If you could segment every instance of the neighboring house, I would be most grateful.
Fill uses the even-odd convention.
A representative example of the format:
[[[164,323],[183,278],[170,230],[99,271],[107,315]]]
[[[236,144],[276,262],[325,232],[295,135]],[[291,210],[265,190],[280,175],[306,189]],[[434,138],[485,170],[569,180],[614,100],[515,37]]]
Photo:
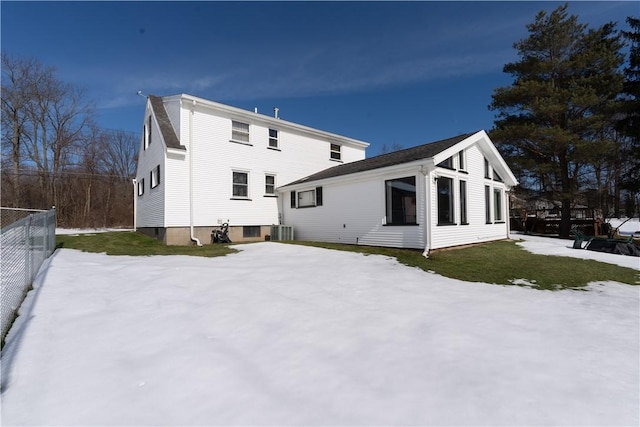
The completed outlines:
[[[278,188],[283,223],[294,227],[296,239],[366,245],[424,249],[426,255],[434,249],[509,238],[508,192],[518,182],[485,131],[480,131],[329,168]]]
[[[272,117],[183,94],[168,97],[148,96],[135,181],[134,211],[136,229],[169,244],[209,243],[212,230],[224,222],[230,223],[230,236],[233,241],[263,240],[271,225],[280,223],[276,187],[339,164],[364,159],[367,143],[282,120]]]

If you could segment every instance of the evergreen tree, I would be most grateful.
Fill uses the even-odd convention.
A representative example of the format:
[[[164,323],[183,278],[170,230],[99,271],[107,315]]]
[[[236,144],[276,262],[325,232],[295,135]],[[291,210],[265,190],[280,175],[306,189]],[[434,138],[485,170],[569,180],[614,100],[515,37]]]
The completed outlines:
[[[636,194],[640,192],[640,19],[630,17],[626,20],[632,31],[623,31],[624,36],[630,44],[628,65],[625,69],[624,98],[622,102],[622,119],[617,126],[620,131],[628,140],[627,144],[622,152],[625,160],[625,167],[622,178],[622,185],[624,189]]]
[[[623,62],[622,44],[613,22],[591,30],[578,22],[577,16],[568,16],[566,4],[549,13],[542,11],[537,14],[535,21],[527,26],[529,37],[515,43],[514,48],[518,50],[519,60],[505,65],[503,71],[514,76],[513,85],[495,89],[490,108],[499,112],[491,136],[514,169],[523,187],[536,190],[540,196],[560,205],[561,213],[560,235],[568,238],[570,230],[570,210],[586,173],[593,173],[592,162],[603,150],[610,151],[610,144],[615,144],[608,137],[616,100],[622,88],[623,76],[619,70]]]

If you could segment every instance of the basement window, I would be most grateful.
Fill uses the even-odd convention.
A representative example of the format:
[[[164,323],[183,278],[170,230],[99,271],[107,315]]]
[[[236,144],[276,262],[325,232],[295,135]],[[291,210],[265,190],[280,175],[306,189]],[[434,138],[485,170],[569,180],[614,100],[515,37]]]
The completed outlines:
[[[261,227],[259,226],[243,226],[243,238],[252,238],[261,237]]]

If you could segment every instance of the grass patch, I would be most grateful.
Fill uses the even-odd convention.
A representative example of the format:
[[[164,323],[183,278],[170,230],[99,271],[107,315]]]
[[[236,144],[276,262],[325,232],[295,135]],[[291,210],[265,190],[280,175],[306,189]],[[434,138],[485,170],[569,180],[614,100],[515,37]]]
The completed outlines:
[[[595,261],[568,257],[538,255],[530,253],[512,241],[501,241],[447,251],[436,252],[427,259],[422,256],[422,251],[405,249],[383,248],[316,242],[300,242],[296,241],[291,243],[369,254],[377,254],[395,257],[403,264],[434,272],[446,277],[471,282],[480,282],[507,285],[514,284],[513,280],[522,279],[539,289],[547,289],[578,288],[597,281],[613,281],[633,285],[640,285],[640,272],[632,269]]]
[[[91,234],[69,235],[56,235],[56,247],[81,250],[87,252],[104,253],[111,255],[147,256],[154,255],[183,255],[209,257],[223,256],[238,251],[230,248],[225,244],[205,245],[201,247],[195,246],[168,246],[163,244],[155,239],[138,232],[124,231],[120,232],[110,232]]]

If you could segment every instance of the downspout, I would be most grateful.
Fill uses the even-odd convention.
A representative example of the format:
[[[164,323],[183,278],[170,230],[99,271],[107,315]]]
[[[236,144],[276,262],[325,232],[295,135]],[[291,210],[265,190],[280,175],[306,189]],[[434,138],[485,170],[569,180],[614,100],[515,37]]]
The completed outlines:
[[[133,190],[133,230],[137,232],[137,180],[135,177],[133,180],[132,178]]]
[[[199,239],[195,237],[194,233],[193,196],[193,160],[194,148],[192,132],[194,109],[197,102],[193,99],[189,117],[189,205],[190,207],[189,211],[190,217],[190,237],[191,241],[196,243],[196,245],[200,247],[203,246]]]
[[[430,206],[431,182],[431,178],[429,172],[429,168],[425,165],[421,165],[420,172],[423,176],[423,181],[425,184],[424,194],[425,200],[425,217],[424,219],[426,244],[422,255],[426,258],[429,258],[429,255],[431,247],[431,213]]]

